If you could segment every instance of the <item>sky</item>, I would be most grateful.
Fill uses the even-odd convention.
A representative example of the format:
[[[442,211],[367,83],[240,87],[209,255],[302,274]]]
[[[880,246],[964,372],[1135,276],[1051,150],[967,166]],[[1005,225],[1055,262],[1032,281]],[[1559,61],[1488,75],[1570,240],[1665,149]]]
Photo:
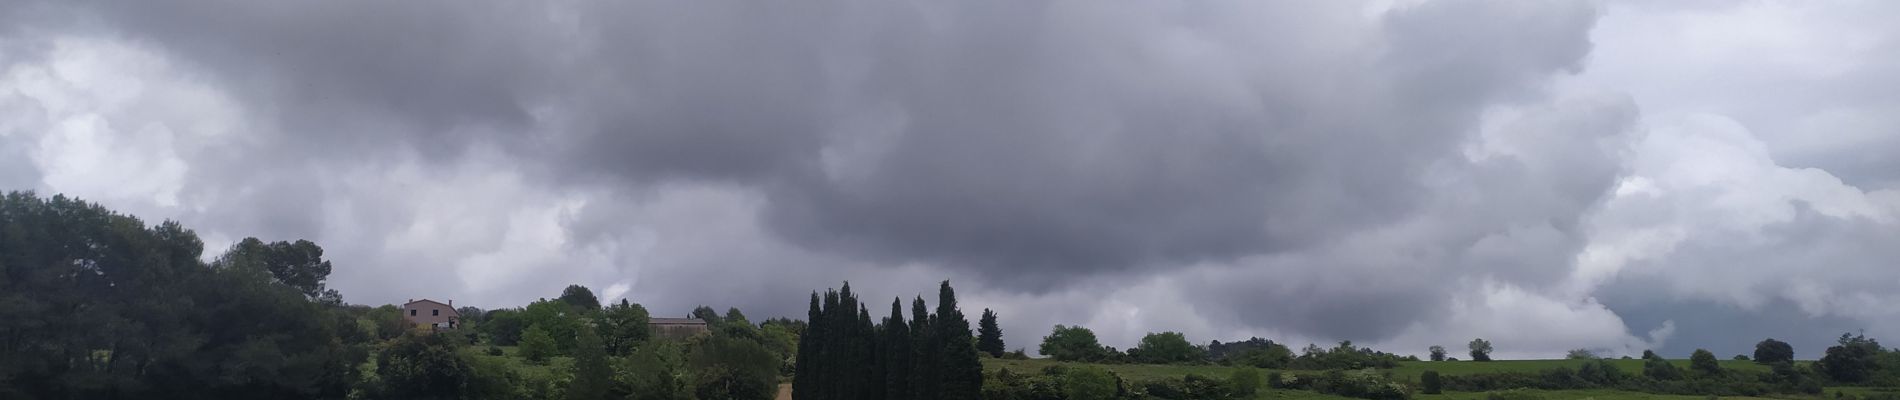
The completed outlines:
[[[208,258],[243,238],[317,241],[336,266],[328,284],[352,303],[383,304],[430,297],[483,308],[516,307],[582,283],[609,301],[634,300],[661,316],[685,316],[694,306],[738,307],[754,318],[804,315],[807,295],[847,281],[880,311],[883,299],[933,297],[938,281],[952,281],[966,314],[996,309],[1009,347],[1031,351],[1055,323],[1090,327],[1110,346],[1129,348],[1146,332],[1180,331],[1196,342],[1264,337],[1297,346],[1345,341],[1407,355],[1485,337],[1503,358],[1550,358],[1581,347],[1605,354],[1748,354],[1759,339],[1777,337],[1813,359],[1843,331],[1900,341],[1900,200],[1900,60],[1900,3],[1885,1],[1208,1],[1188,2],[819,0],[795,2],[128,2],[0,0],[0,189],[76,196],[151,221],[180,220],[206,240]]]

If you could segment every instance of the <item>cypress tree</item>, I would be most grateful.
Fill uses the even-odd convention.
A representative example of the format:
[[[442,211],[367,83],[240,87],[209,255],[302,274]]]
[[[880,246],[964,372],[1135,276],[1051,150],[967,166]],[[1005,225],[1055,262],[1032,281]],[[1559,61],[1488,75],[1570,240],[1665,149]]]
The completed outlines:
[[[859,400],[859,388],[856,381],[863,374],[855,362],[857,354],[865,350],[857,344],[857,309],[852,305],[857,305],[857,296],[851,295],[851,282],[844,282],[844,288],[838,288],[838,313],[832,316],[832,327],[842,333],[834,342],[838,347],[838,355],[832,361],[838,370],[838,389],[832,397],[838,400]]]
[[[940,383],[936,389],[941,400],[979,400],[982,381],[982,369],[967,320],[957,307],[954,291],[947,280],[940,285],[940,298],[936,315],[931,323],[938,336],[934,340],[943,349],[936,360]]]
[[[891,316],[885,320],[881,332],[881,340],[880,363],[883,367],[886,393],[885,400],[906,400],[911,398],[910,385],[911,366],[910,362],[911,350],[911,342],[910,329],[904,318],[901,298],[894,298],[891,308]]]
[[[848,350],[842,341],[848,334],[837,321],[840,308],[840,291],[827,291],[822,317],[827,331],[821,348],[824,352],[819,356],[820,364],[820,400],[836,400],[841,398],[843,379],[850,372],[841,367],[845,358],[843,353]]]
[[[875,330],[867,308],[861,302],[857,308],[859,312],[855,325],[857,336],[858,358],[856,362],[860,374],[854,378],[859,386],[857,398],[863,400],[881,400],[884,396],[884,389],[881,377],[882,373],[877,362],[877,350]]]
[[[1001,336],[1002,334],[997,322],[997,316],[992,310],[985,308],[979,323],[979,331],[977,343],[977,349],[994,357],[1001,357],[1005,351],[1005,346]]]
[[[807,327],[800,340],[796,355],[792,394],[793,400],[814,400],[822,398],[816,395],[814,388],[819,385],[815,376],[820,366],[816,349],[822,341],[823,331],[819,296],[817,292],[812,291],[810,298],[807,320]]]
[[[936,365],[936,354],[942,349],[935,340],[936,335],[924,301],[919,296],[913,301],[912,343],[911,376],[911,400],[935,400],[939,394],[935,391],[939,378],[934,374]]]

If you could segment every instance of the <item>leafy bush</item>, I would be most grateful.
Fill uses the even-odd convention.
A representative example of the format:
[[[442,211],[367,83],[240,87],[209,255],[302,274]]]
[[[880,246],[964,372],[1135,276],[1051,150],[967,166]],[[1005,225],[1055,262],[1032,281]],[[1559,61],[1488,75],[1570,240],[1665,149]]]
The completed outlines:
[[[1405,385],[1394,381],[1387,375],[1372,369],[1354,371],[1331,370],[1310,379],[1303,377],[1299,381],[1317,392],[1342,396],[1378,400],[1402,400],[1411,398],[1411,389]]]
[[[1245,398],[1251,398],[1254,394],[1258,393],[1261,383],[1261,376],[1259,370],[1251,367],[1236,368],[1229,378],[1229,389],[1234,395]]]
[[[1280,389],[1287,388],[1287,384],[1282,373],[1277,371],[1267,373],[1267,384],[1269,388]]]
[[[1330,370],[1335,369],[1354,370],[1366,368],[1377,368],[1388,369],[1398,367],[1401,361],[1416,361],[1415,357],[1400,356],[1394,354],[1376,351],[1370,348],[1357,348],[1349,341],[1345,341],[1330,349],[1309,345],[1298,358],[1291,359],[1286,368],[1305,370]]]
[[[1108,400],[1116,398],[1120,388],[1119,379],[1107,370],[1098,367],[1089,366],[1068,369],[1062,376],[1061,388],[1066,400]]]
[[[1423,372],[1420,376],[1420,382],[1422,393],[1429,394],[1438,394],[1442,393],[1443,386],[1443,382],[1440,375],[1437,371],[1428,371]]]
[[[1225,384],[1217,380],[1196,374],[1190,374],[1182,378],[1170,378],[1145,382],[1139,386],[1143,394],[1156,399],[1177,400],[1224,400],[1229,398],[1230,394]]]
[[[490,356],[502,356],[506,353],[499,347],[490,345],[486,350],[486,354]]]

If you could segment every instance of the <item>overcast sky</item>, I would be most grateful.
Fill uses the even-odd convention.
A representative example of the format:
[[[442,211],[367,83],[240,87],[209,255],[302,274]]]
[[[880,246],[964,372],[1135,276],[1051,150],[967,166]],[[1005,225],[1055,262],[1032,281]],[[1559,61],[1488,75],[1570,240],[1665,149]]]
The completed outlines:
[[[1900,89],[1900,2],[1884,1],[1116,1],[887,1],[883,0],[562,2],[115,2],[0,0],[0,189],[75,195],[151,221],[177,219],[198,230],[212,256],[240,238],[317,241],[336,266],[329,284],[353,303],[381,304],[428,297],[488,308],[518,306],[578,283],[674,317],[700,304],[741,308],[754,318],[803,315],[806,294],[848,280],[882,311],[890,298],[933,294],[937,280],[953,280],[967,313],[996,308],[1010,346],[1030,349],[1055,324],[1082,324],[1123,349],[1148,331],[1183,331],[1196,342],[1264,337],[1298,345],[1346,340],[1408,355],[1486,337],[1503,357],[1556,357],[1575,347],[1632,355],[1650,347],[1679,358],[1699,347],[1736,355],[1766,336],[1789,341],[1808,359],[1846,330],[1900,341]]]

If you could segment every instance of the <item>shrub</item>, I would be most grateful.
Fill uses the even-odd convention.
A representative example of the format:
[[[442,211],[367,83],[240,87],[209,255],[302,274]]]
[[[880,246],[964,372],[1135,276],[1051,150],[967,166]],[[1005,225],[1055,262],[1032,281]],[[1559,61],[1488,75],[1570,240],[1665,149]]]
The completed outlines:
[[[1109,400],[1116,397],[1119,386],[1118,378],[1106,370],[1098,367],[1088,366],[1087,367],[1071,368],[1062,374],[1061,388],[1065,398],[1071,400]]]
[[[1519,389],[1512,389],[1514,390],[1496,391],[1490,392],[1486,394],[1486,400],[1542,400],[1545,398],[1540,394]]]
[[[1217,380],[1196,374],[1190,374],[1182,378],[1172,378],[1149,381],[1142,384],[1141,388],[1146,395],[1153,398],[1171,400],[1223,400],[1229,398],[1229,392],[1225,384]]]
[[[1287,388],[1287,384],[1282,373],[1277,371],[1268,372],[1267,377],[1267,384],[1269,388],[1279,389],[1283,389]]]
[[[499,347],[490,345],[486,350],[486,354],[490,356],[502,356],[506,353]]]
[[[1342,396],[1378,400],[1402,400],[1411,398],[1410,388],[1391,380],[1386,376],[1370,369],[1358,371],[1348,372],[1337,370],[1331,370],[1313,379],[1310,385],[1314,391]]]
[[[1261,383],[1261,378],[1259,370],[1249,367],[1236,368],[1229,378],[1229,384],[1230,390],[1234,395],[1246,398],[1250,398],[1259,391]]]
[[[1423,394],[1438,394],[1442,393],[1443,383],[1440,374],[1436,371],[1427,370],[1420,375],[1420,382]]]

